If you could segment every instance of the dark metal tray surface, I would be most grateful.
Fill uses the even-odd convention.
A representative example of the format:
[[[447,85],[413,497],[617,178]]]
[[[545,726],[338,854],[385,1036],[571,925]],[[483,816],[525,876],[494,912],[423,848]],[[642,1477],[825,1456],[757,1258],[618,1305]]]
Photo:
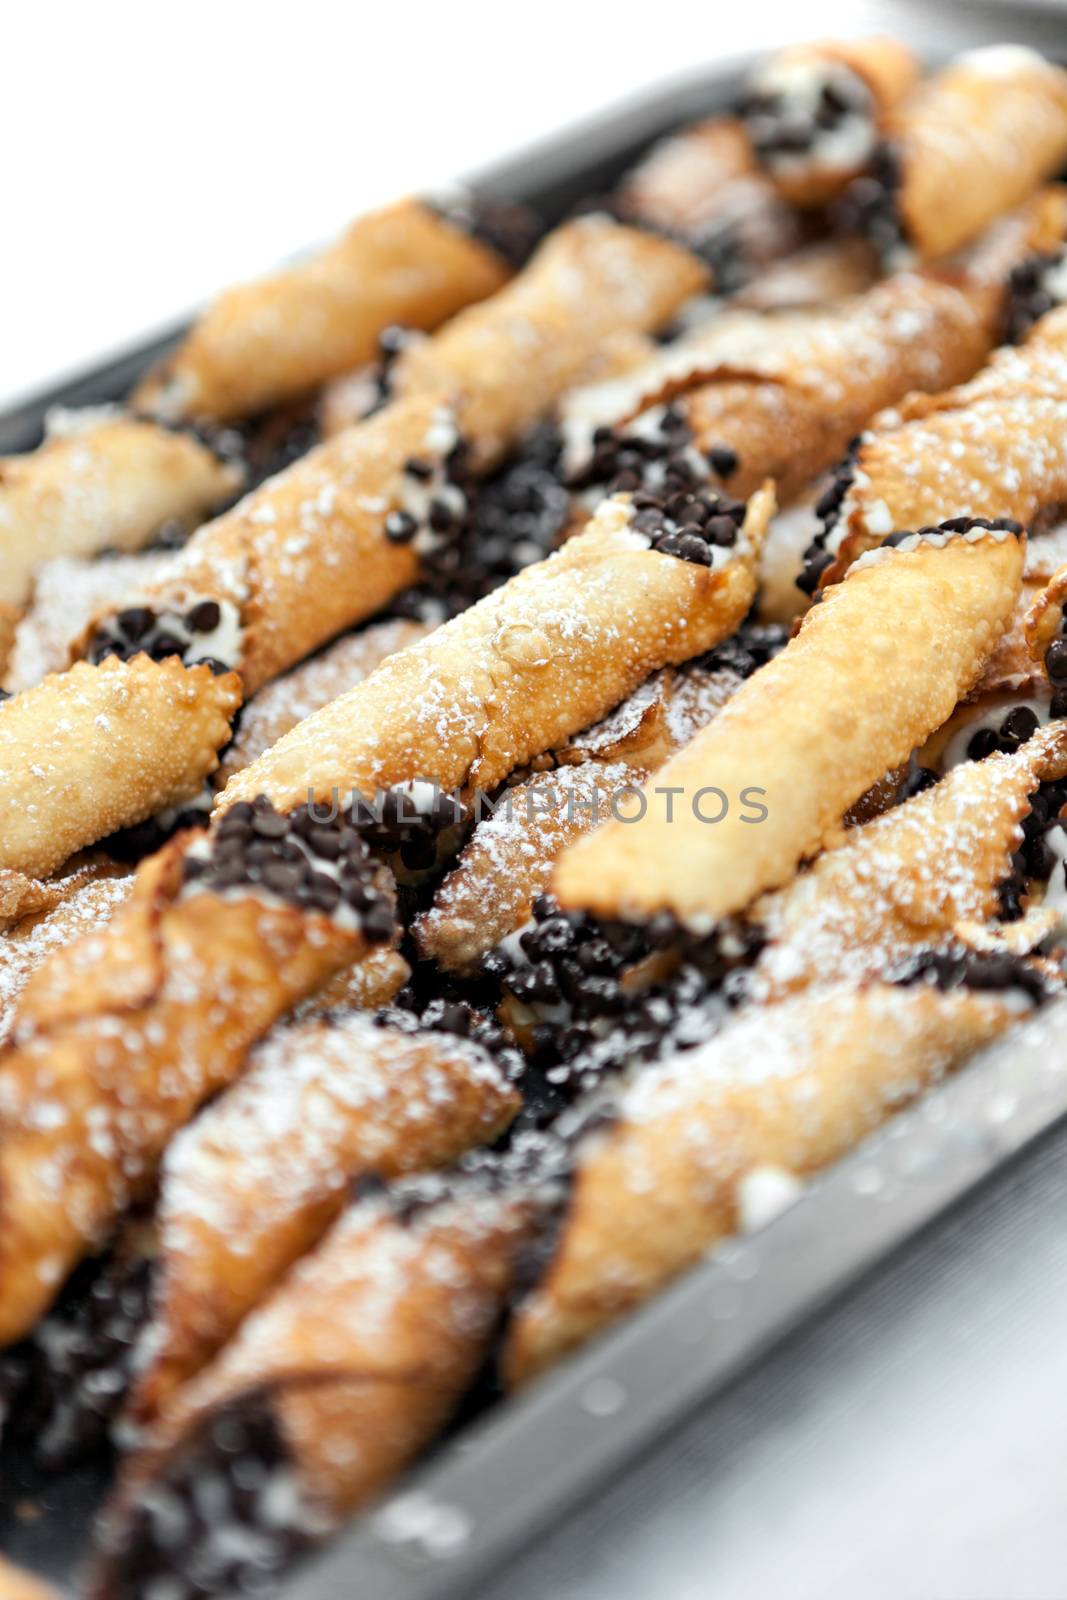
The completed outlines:
[[[1067,1115],[1067,998],[996,1044],[809,1187],[792,1208],[758,1233],[729,1243],[652,1303],[516,1397],[498,1405],[440,1449],[376,1510],[368,1513],[298,1572],[284,1589],[287,1600],[455,1600],[682,1418],[710,1399],[797,1326]],[[483,191],[528,200],[552,221],[585,195],[604,191],[654,137],[731,101],[748,58],[687,75],[474,177]],[[1067,25],[1058,7],[1020,4],[894,5],[864,8],[863,27],[875,21],[917,44],[931,63],[964,46],[1006,37],[1063,57]],[[62,1585],[74,1584],[101,1484],[88,1472],[46,1486],[28,1485],[40,1512],[0,1502],[0,1551]],[[35,447],[48,408],[114,401],[182,335],[185,322],[0,414],[0,455]]]

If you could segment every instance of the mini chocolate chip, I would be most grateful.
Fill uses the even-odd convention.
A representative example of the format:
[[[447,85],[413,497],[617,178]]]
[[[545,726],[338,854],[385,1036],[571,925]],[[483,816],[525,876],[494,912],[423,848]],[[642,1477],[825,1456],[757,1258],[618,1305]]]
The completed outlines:
[[[259,811],[253,817],[251,826],[254,833],[264,840],[278,840],[284,837],[288,831],[289,824],[287,818],[273,811]]]
[[[972,760],[982,760],[999,749],[999,740],[996,732],[988,728],[981,728],[974,733],[968,743],[966,749],[968,758]]]
[[[189,666],[207,666],[214,676],[222,676],[233,669],[216,657],[208,656],[202,656],[188,663]]]
[[[1058,688],[1067,686],[1067,639],[1054,639],[1045,652],[1044,661],[1046,672],[1052,685]]]
[[[306,832],[304,836],[312,851],[325,859],[334,860],[338,859],[342,853],[342,845],[340,833],[325,826],[316,826]]]
[[[207,599],[193,606],[186,614],[184,619],[187,626],[195,632],[210,633],[217,628],[221,620],[221,608],[217,602]]]
[[[420,481],[428,481],[434,476],[434,463],[423,458],[409,458],[405,464],[404,469],[406,474]]]
[[[149,652],[154,659],[161,661],[171,656],[183,656],[185,646],[183,642],[175,636],[164,631],[156,636],[150,643]]]
[[[262,881],[265,887],[285,896],[291,894],[302,881],[302,872],[295,864],[283,861],[270,861],[264,867],[262,873]]]
[[[430,526],[435,532],[442,533],[448,532],[453,526],[455,522],[455,516],[452,510],[444,501],[435,498],[431,501],[428,511],[428,519]]]
[[[722,445],[714,445],[707,452],[708,461],[718,476],[722,478],[728,478],[735,473],[739,465],[739,458],[736,452],[732,448]]]
[[[1051,701],[1049,711],[1050,716],[1054,721],[1067,716],[1067,691],[1061,690],[1054,694]]]
[[[1013,742],[1016,747],[1026,742],[1040,727],[1039,719],[1030,707],[1020,706],[1012,710],[1001,725],[1001,737]]]
[[[308,886],[313,903],[326,911],[331,911],[341,899],[341,886],[337,880],[322,873],[312,872],[307,879]]]
[[[384,525],[384,532],[389,540],[396,543],[408,543],[414,538],[418,530],[418,524],[415,518],[405,510],[395,510],[386,517]]]
[[[130,607],[118,613],[115,619],[115,624],[124,636],[132,642],[139,642],[152,626],[156,619],[153,611],[147,607]]]
[[[641,510],[633,517],[631,527],[639,533],[652,534],[659,532],[663,525],[663,512],[651,509]]]
[[[732,517],[725,515],[717,515],[710,518],[707,523],[705,529],[707,539],[714,544],[721,547],[730,547],[735,543],[737,536],[737,527]]]

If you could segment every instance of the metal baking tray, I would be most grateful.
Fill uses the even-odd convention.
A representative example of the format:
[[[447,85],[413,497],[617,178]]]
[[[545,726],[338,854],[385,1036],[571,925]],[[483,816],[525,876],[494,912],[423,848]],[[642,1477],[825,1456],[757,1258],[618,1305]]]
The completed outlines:
[[[992,1047],[811,1185],[795,1205],[761,1232],[727,1244],[657,1299],[517,1396],[500,1403],[441,1447],[388,1497],[299,1570],[283,1590],[287,1600],[457,1600],[695,1408],[722,1393],[739,1374],[950,1206],[990,1177],[1067,1115],[1067,1054],[1057,1044],[1067,1026],[1066,998]],[[484,191],[536,204],[549,220],[563,216],[582,195],[604,191],[654,137],[724,105],[736,94],[748,57],[687,74],[473,178]],[[879,24],[916,44],[931,63],[968,45],[1010,38],[1063,58],[1066,19],[1056,5],[990,4],[897,4],[857,8],[851,32]],[[36,1516],[0,1504],[0,1550],[70,1591],[101,1487],[89,1472],[42,1488]],[[34,448],[51,405],[78,406],[118,399],[184,333],[184,322],[0,414],[0,455]],[[816,14],[807,34],[830,31]]]

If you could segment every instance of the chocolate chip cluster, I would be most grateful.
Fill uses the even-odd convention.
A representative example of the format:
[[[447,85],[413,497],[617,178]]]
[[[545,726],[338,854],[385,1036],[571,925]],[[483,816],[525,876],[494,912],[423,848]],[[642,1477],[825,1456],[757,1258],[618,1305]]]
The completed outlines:
[[[710,567],[716,563],[716,551],[730,549],[736,545],[746,513],[745,504],[715,490],[680,488],[657,493],[647,490],[636,490],[632,497],[634,514],[631,525],[634,530],[649,535],[654,550],[694,564]]]
[[[723,927],[702,940],[687,934],[671,914],[663,914],[642,925],[602,920],[583,912],[564,912],[552,896],[544,893],[533,904],[531,925],[518,937],[516,953],[502,945],[485,957],[483,966],[517,1001],[531,1008],[538,1019],[532,1032],[536,1059],[551,1062],[576,1062],[598,1073],[632,1060],[649,1058],[671,1032],[681,1012],[729,984],[735,989],[734,969],[747,969],[762,946],[763,936],[753,925]],[[653,976],[644,984],[632,982],[633,969],[657,955],[664,957],[664,977]],[[588,1086],[587,1078],[580,1073],[572,1078],[575,1089]],[[580,1061],[595,1045],[595,1057]]]
[[[1023,901],[1031,882],[1048,883],[1056,868],[1058,859],[1048,845],[1047,834],[1060,824],[1060,813],[1067,800],[1067,779],[1043,782],[1030,797],[1030,811],[1022,821],[1023,840],[1019,850],[1012,854],[1010,874],[998,887],[998,912],[1003,921],[1014,921],[1023,914]]]
[[[397,614],[434,622],[455,615],[500,586],[530,564],[546,557],[556,546],[570,513],[570,498],[558,472],[561,445],[557,431],[549,425],[535,430],[514,458],[478,486],[467,485],[468,515],[448,543],[424,558],[421,582],[394,601],[391,610]]]
[[[739,463],[736,452],[726,445],[713,445],[702,458],[693,445],[691,426],[679,407],[669,404],[662,408],[657,428],[638,433],[607,425],[597,426],[592,435],[592,455],[587,466],[573,478],[574,488],[597,486],[606,494],[650,490],[671,494],[705,487],[704,459],[717,478],[724,481],[737,471]]]
[[[1055,692],[1053,700],[1054,707],[1067,706],[1067,619],[1062,614],[1057,635],[1046,648],[1044,655],[1044,664],[1047,677]],[[1065,714],[1064,710],[1055,709],[1052,715],[1057,716]]]
[[[846,231],[859,232],[867,237],[884,260],[890,261],[907,243],[906,233],[898,202],[898,195],[903,177],[900,153],[889,143],[883,142],[874,153],[867,173],[853,180],[849,185],[837,209],[837,220]]]
[[[797,156],[811,153],[827,134],[837,131],[847,118],[871,115],[873,107],[870,91],[858,77],[841,75],[834,80],[823,82],[812,107],[799,105],[796,96],[770,88],[754,89],[741,102],[740,112],[746,123],[751,141],[759,157],[773,165],[774,158],[781,155]]]
[[[979,728],[971,737],[966,746],[967,759],[980,760],[996,752],[1013,754],[1040,728],[1040,719],[1030,707],[1021,705],[1010,709],[997,728],[985,727]],[[1052,713],[1055,718],[1067,714],[1067,696],[1056,697],[1060,703]]]
[[[1050,278],[1057,269],[1064,269],[1067,261],[1067,252],[1062,249],[1037,253],[1015,266],[1009,274],[1004,314],[1003,333],[1004,342],[1018,344],[1024,340],[1036,322],[1062,301],[1050,286]]]
[[[274,1579],[325,1530],[294,1491],[289,1452],[266,1399],[248,1396],[211,1416],[169,1460],[155,1492],[139,1496],[120,1532],[112,1535],[108,1543],[107,1594],[110,1600],[138,1600],[157,1592],[177,1600],[201,1600],[207,1596],[271,1593]],[[211,1497],[204,1496],[203,1485],[212,1485]]]
[[[231,665],[205,652],[199,643],[215,634],[222,620],[222,608],[217,601],[207,598],[195,603],[182,613],[162,612],[143,604],[127,607],[108,619],[93,635],[86,654],[91,664],[98,664],[111,655],[125,662],[142,653],[159,662],[177,656],[186,666],[207,665],[215,675],[231,671]]]
[[[1050,992],[1041,973],[1027,958],[1004,951],[977,951],[958,945],[946,950],[918,952],[892,974],[890,982],[903,986],[925,983],[944,993],[962,988],[984,991],[1022,990],[1037,1005],[1049,997]]]
[[[0,1415],[4,1420],[5,1445],[11,1445],[19,1457],[41,1471],[58,1471],[85,1460],[107,1446],[110,1426],[124,1399],[133,1371],[137,1343],[148,1316],[152,1268],[146,1256],[106,1256],[83,1263],[70,1278],[55,1306],[32,1336],[0,1356]]]
[[[208,839],[185,854],[183,868],[185,884],[217,891],[249,887],[264,891],[304,910],[335,917],[353,916],[366,941],[379,944],[392,938],[395,924],[393,907],[382,886],[381,872],[361,832],[343,815],[328,821],[319,820],[312,806],[304,805],[287,814],[279,813],[263,794],[251,802],[238,802],[226,812]]]
[[[745,620],[735,633],[700,658],[699,665],[709,671],[730,671],[745,680],[780,652],[789,640],[790,630],[787,625],[775,623],[760,623],[753,620]]]

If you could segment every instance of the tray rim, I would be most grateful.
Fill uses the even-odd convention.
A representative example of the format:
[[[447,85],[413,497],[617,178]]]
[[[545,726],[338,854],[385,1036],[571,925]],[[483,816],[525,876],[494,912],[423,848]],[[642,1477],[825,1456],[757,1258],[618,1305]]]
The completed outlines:
[[[1001,1175],[1013,1160],[1067,1116],[1067,1060],[1034,1049],[1048,1040],[1050,1018],[1067,1025],[1067,996],[984,1052],[807,1186],[799,1202],[757,1234],[729,1243],[634,1313],[446,1443],[302,1566],[283,1587],[284,1600],[349,1600],[357,1590],[379,1600],[460,1600],[510,1552],[530,1542],[564,1504],[571,1512],[605,1480],[668,1431],[689,1405],[707,1404],[777,1344],[979,1186]],[[723,102],[741,70],[763,52],[745,50],[681,70],[458,181],[504,187],[523,174],[547,183],[579,139],[609,158]],[[0,409],[0,453],[8,453],[7,438],[35,430],[51,405],[86,404],[128,388],[134,377],[181,338],[200,308],[194,308],[62,377],[7,400]],[[862,1176],[885,1148],[913,1149],[912,1131],[926,1123],[945,1125],[960,1148],[943,1172],[905,1189],[866,1186]],[[1067,14],[1066,0],[953,0],[955,28],[987,33],[999,19],[1005,32],[1041,47]],[[453,1547],[427,1552],[424,1539],[389,1537],[391,1508],[402,1502],[470,1516],[463,1539],[453,1516]],[[924,0],[876,6],[931,59],[959,46],[958,36],[946,42],[942,9]],[[673,1363],[657,1396],[648,1392],[648,1357],[662,1352],[664,1337],[679,1345],[678,1325],[696,1317],[720,1335],[714,1350],[683,1342],[700,1360]],[[840,1224],[850,1211],[864,1219],[843,1237],[826,1224]],[[843,1247],[830,1261],[825,1244],[833,1236]],[[783,1293],[802,1263],[804,1283]],[[314,244],[286,258],[285,264],[318,247]]]

